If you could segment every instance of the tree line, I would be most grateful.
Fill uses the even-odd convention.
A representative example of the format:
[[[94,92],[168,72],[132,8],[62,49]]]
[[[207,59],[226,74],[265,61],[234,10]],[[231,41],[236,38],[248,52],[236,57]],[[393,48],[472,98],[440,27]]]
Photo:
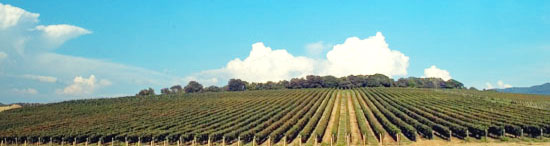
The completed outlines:
[[[257,90],[293,89],[310,88],[337,88],[348,89],[360,87],[399,87],[422,88],[434,88],[457,89],[465,89],[464,84],[456,80],[452,79],[446,81],[440,78],[421,78],[415,77],[401,78],[396,81],[383,74],[375,74],[373,75],[351,75],[339,78],[329,75],[325,76],[309,75],[304,78],[293,78],[289,81],[285,80],[274,82],[275,81],[259,82],[249,82],[238,79],[230,79],[227,85],[222,87],[214,86],[215,85],[206,87],[196,81],[190,81],[184,88],[180,85],[175,85],[169,88],[161,88],[161,94],[179,94],[186,93],[209,92],[234,91]],[[142,89],[136,96],[140,96],[155,95],[154,88]]]

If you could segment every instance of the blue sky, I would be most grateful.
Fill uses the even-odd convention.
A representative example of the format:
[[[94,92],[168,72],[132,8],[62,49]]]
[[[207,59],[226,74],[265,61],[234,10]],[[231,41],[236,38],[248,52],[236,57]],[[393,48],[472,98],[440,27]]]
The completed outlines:
[[[431,75],[449,77],[478,88],[520,86],[528,86],[550,82],[550,1],[543,1],[320,1],[106,1],[78,1],[0,0],[4,8],[0,12],[0,22],[7,26],[8,19],[1,16],[16,15],[13,11],[5,10],[17,8],[40,16],[21,17],[20,22],[0,30],[0,44],[18,44],[17,36],[24,38],[35,38],[40,41],[24,41],[24,54],[12,45],[0,46],[0,68],[0,103],[25,102],[52,102],[73,99],[112,96],[133,95],[142,88],[151,87],[157,89],[194,80],[208,84],[224,85],[228,78],[239,77],[254,81],[260,81],[302,76],[309,73],[331,75],[382,72],[395,78],[413,76],[419,77],[429,75],[425,70],[436,65]],[[390,67],[376,67],[376,64],[361,62],[379,62],[372,59],[382,55],[368,56],[355,55],[355,62],[347,64],[349,68],[336,66],[338,60],[346,59],[345,51],[362,54],[385,54],[390,57],[396,54],[405,56],[378,60],[392,64],[407,64]],[[51,26],[64,23],[62,37],[44,38],[47,31],[36,26]],[[291,63],[267,64],[269,73],[261,70],[234,71],[240,68],[253,68],[266,65],[258,62],[276,62],[285,57]],[[254,49],[268,52],[264,60],[254,60],[251,53],[252,45],[260,42]],[[346,41],[353,36],[365,41],[386,43],[388,47]],[[343,55],[327,58],[330,51]],[[366,50],[353,50],[344,46],[364,48]],[[268,76],[249,77],[251,73]],[[23,22],[26,18],[37,22]],[[338,51],[333,45],[343,46]],[[352,69],[352,65],[365,70]]]

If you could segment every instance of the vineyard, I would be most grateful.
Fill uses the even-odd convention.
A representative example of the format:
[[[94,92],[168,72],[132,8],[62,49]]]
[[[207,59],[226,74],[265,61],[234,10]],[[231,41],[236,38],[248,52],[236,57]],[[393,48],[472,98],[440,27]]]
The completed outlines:
[[[545,105],[550,105],[550,97],[519,94],[495,93],[455,89],[382,88],[320,89],[301,89],[269,90],[234,92],[216,92],[147,96],[78,100],[27,107],[0,112],[0,140],[2,145],[31,144],[66,144],[85,145],[89,144],[138,145],[298,145],[390,145],[412,144],[425,141],[464,142],[550,142],[550,109]]]

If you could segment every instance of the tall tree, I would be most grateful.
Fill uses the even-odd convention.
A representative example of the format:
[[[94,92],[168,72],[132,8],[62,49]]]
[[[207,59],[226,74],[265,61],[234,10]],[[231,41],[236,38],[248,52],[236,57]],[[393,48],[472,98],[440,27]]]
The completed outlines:
[[[312,75],[308,75],[307,77],[306,75],[306,88],[322,88],[323,82],[322,78],[319,76]]]
[[[446,88],[455,88],[460,89],[464,89],[467,87],[464,87],[464,84],[456,80],[452,79],[449,80],[445,82],[446,84]]]
[[[170,86],[170,90],[174,93],[179,94],[177,93],[182,93],[183,91],[182,87],[180,86],[182,85],[175,85],[171,87]]]
[[[338,87],[340,88],[344,88],[349,89],[353,87],[353,84],[345,77],[341,77],[339,80]]]
[[[368,84],[365,86],[372,87],[391,87],[392,83],[393,85],[393,80],[386,76],[382,74],[376,74],[372,75],[368,75],[366,80],[367,80],[366,84]]]
[[[302,78],[293,78],[292,80],[291,78],[289,85],[290,83],[289,88],[292,89],[296,89],[305,88],[307,87],[304,87],[305,80]]]
[[[206,92],[220,92],[223,90],[221,88],[213,85],[211,86],[210,86],[206,88],[205,89]]]
[[[227,86],[228,86],[228,91],[244,91],[246,89],[246,85],[247,83],[239,79],[230,79]]]
[[[161,94],[172,94],[172,91],[170,89],[166,88],[162,88],[161,90]]]
[[[404,78],[402,78],[398,79],[398,81],[394,84],[398,87],[408,87],[409,80],[408,82],[408,80]]]
[[[155,95],[154,89],[150,88],[146,89],[143,89],[138,92],[139,93],[135,95],[137,96],[148,96]]]
[[[339,81],[339,79],[333,76],[329,75],[328,76],[324,76],[320,78],[323,80],[323,85],[321,85],[325,88],[333,88],[338,87]]]
[[[195,81],[190,81],[184,88],[185,93],[192,93],[199,92],[203,90],[203,86],[197,82]]]
[[[353,87],[362,87],[366,86],[366,80],[362,77],[364,76],[359,75],[355,76],[356,75],[349,75],[348,77],[347,75],[347,80],[351,83]]]
[[[281,89],[285,88],[289,88],[290,86],[290,82],[286,80],[281,80],[283,81],[279,81],[277,84],[277,86]]]

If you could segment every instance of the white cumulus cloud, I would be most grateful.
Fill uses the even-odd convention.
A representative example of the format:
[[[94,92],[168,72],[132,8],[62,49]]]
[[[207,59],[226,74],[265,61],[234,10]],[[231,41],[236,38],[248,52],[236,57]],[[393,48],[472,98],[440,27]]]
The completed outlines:
[[[266,47],[263,43],[259,42],[252,45],[252,49],[248,57],[243,60],[237,58],[229,62],[224,69],[227,72],[231,75],[231,77],[257,82],[274,81],[285,79],[293,77],[302,76],[313,73],[314,69],[314,60],[306,57],[298,56],[294,56],[285,50],[273,50],[269,47]]]
[[[391,77],[396,76],[403,76],[407,75],[407,70],[409,57],[398,51],[390,49],[382,33],[378,32],[376,35],[365,39],[361,39],[356,37],[351,37],[345,40],[344,43],[335,45],[326,55],[327,59],[317,59],[301,56],[295,56],[282,49],[273,50],[272,48],[266,46],[261,41],[252,45],[252,49],[248,57],[243,60],[237,58],[228,62],[226,66],[220,69],[206,70],[187,77],[186,80],[196,80],[207,85],[214,84],[222,84],[226,83],[217,81],[226,81],[231,78],[238,78],[246,81],[257,82],[287,80],[297,77],[303,77],[310,74],[317,75],[322,75],[345,76],[352,74],[373,74],[380,73]],[[319,49],[325,47],[323,42],[319,42],[307,45],[305,49]],[[216,82],[212,82],[213,78]]]
[[[98,81],[95,76],[96,75],[90,75],[90,77],[86,78],[81,76],[77,76],[73,79],[73,83],[69,85],[62,90],[59,90],[58,93],[62,94],[75,95],[90,94],[92,93],[98,88],[111,85],[112,84],[110,81],[103,79]]]
[[[422,77],[427,77],[440,78],[446,81],[452,78],[450,75],[450,73],[446,70],[438,68],[434,65],[431,66],[431,67],[424,69],[424,76]]]
[[[391,77],[394,76],[403,76],[407,75],[407,69],[409,65],[409,57],[396,50],[391,50],[386,42],[384,37],[381,32],[377,32],[376,35],[365,39],[354,37],[347,38],[344,43],[335,45],[332,50],[327,53],[327,65],[321,73],[321,74],[325,74],[337,76],[344,76],[352,74],[373,74],[380,73]]]
[[[272,48],[265,46],[263,42],[253,43],[249,56],[242,60],[239,57],[228,62],[226,66],[220,69],[208,70],[197,73],[187,77],[186,80],[195,80],[206,85],[224,85],[229,78],[237,78],[252,82],[278,81],[296,77],[302,77],[309,74],[314,74],[316,61],[310,58],[301,56],[294,56],[283,49],[273,50]]]
[[[514,87],[510,84],[507,84],[502,81],[503,80],[498,80],[500,81],[497,81],[496,87],[492,84],[488,82],[486,82],[486,87],[487,85],[486,89],[493,89],[497,88],[501,89]]]
[[[23,78],[29,79],[36,80],[41,82],[54,83],[58,80],[57,79],[56,77],[48,76],[34,75],[28,74],[22,75]]]
[[[34,23],[38,22],[38,20],[39,14],[33,13],[28,12],[20,8],[9,5],[5,5],[1,3],[0,4],[0,29],[6,29],[17,25],[23,23]]]
[[[17,94],[21,94],[32,95],[36,95],[38,92],[36,89],[32,88],[19,89],[15,88],[14,90],[13,88],[13,92],[15,92]]]

